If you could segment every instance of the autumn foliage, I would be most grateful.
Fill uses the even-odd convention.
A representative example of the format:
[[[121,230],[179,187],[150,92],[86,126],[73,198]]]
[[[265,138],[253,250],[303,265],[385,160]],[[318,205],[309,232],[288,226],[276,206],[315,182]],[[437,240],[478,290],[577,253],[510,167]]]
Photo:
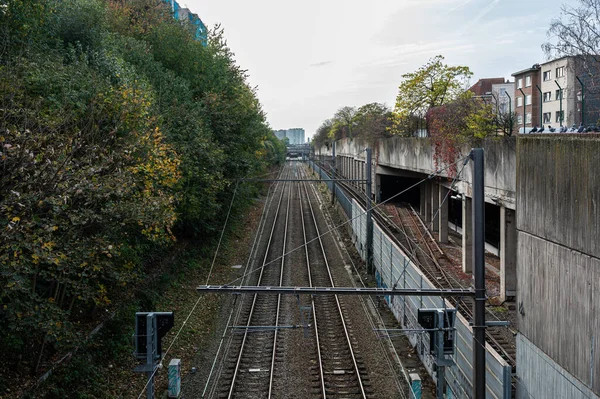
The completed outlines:
[[[264,172],[265,168],[285,155],[269,127],[255,93],[224,42],[222,30],[214,31],[207,45],[194,41],[187,27],[174,20],[161,0],[108,1],[96,0],[6,0],[0,9],[0,341],[7,360],[5,366],[33,373],[54,351],[75,346],[87,332],[80,324],[89,315],[100,315],[116,306],[115,301],[154,272],[156,255],[171,248],[177,240],[202,237],[207,242],[224,221],[223,210],[229,203],[237,178]],[[250,198],[254,187],[241,184],[242,198]],[[246,204],[237,202],[232,212],[239,215]]]

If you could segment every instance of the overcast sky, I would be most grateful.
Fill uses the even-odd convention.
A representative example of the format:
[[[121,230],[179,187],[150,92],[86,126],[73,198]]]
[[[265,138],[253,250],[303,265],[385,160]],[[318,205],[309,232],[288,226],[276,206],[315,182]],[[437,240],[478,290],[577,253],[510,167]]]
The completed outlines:
[[[248,70],[251,85],[258,87],[258,96],[268,115],[268,120],[274,130],[301,126],[310,137],[323,120],[332,116],[337,109],[345,105],[358,106],[371,102],[383,102],[393,107],[402,74],[413,71],[437,54],[442,54],[450,65],[468,65],[474,73],[473,82],[482,77],[510,77],[511,73],[546,60],[540,47],[547,39],[546,34],[550,21],[560,15],[560,7],[565,0],[249,0],[179,0],[180,4],[198,14],[208,27],[220,23],[225,29],[225,35],[239,65]]]

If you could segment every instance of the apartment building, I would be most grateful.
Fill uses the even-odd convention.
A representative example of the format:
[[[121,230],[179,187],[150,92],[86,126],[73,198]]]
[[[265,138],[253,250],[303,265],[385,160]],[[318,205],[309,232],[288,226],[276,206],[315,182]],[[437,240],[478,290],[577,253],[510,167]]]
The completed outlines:
[[[292,128],[290,129],[283,129],[274,131],[275,136],[281,140],[287,137],[289,141],[289,144],[293,145],[304,144],[305,142],[305,130],[302,128]]]
[[[514,100],[515,98],[515,83],[513,82],[507,81],[502,83],[492,84],[491,88],[491,92],[494,101],[496,105],[498,114],[507,114],[511,112],[514,112],[515,108]]]
[[[575,59],[571,57],[564,57],[541,64],[542,115],[544,125],[569,126],[581,123],[581,116],[579,112],[581,105],[578,107],[576,82],[575,73]]]
[[[515,78],[514,87],[514,102],[515,106],[512,111],[516,113],[516,125],[520,133],[527,132],[536,126],[541,126],[542,122],[540,115],[541,96],[538,88],[540,80],[541,68],[540,64],[535,64],[531,67],[511,74]]]

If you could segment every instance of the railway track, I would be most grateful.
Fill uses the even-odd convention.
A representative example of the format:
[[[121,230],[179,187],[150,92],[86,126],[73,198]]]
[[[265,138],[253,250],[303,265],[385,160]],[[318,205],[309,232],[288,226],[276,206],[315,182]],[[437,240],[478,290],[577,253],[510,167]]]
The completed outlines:
[[[439,253],[438,248],[432,248],[433,243],[419,217],[410,205],[397,207],[390,205],[392,213],[396,213],[400,220],[400,224],[395,223],[378,207],[373,210],[373,217],[378,224],[405,252],[409,257],[428,277],[437,288],[463,288],[459,282],[448,274],[444,269],[445,264],[449,263],[449,259],[443,254]],[[496,350],[505,361],[512,367],[513,375],[516,371],[516,352],[514,346],[505,339],[503,335],[493,328],[486,330],[486,342]],[[467,320],[473,321],[472,298],[466,298],[459,300],[455,298],[448,298],[451,302]],[[363,202],[366,194],[361,185],[357,183],[351,184],[338,182],[350,196],[358,201]],[[336,174],[337,178],[344,179],[342,175]]]
[[[296,307],[289,305],[290,296],[253,294],[240,296],[239,312],[229,327],[231,332],[226,352],[219,368],[218,377],[209,396],[221,398],[268,398],[291,397],[368,399],[375,397],[364,360],[356,348],[358,344],[344,300],[335,295],[321,295],[303,298],[298,297]],[[272,214],[266,217],[262,227],[266,249],[257,256],[261,260],[254,265],[260,270],[255,278],[246,282],[250,284],[275,286],[286,285],[293,279],[296,284],[315,286],[335,286],[325,246],[320,236],[318,210],[314,205],[318,196],[312,183],[278,183],[272,194]],[[304,337],[286,335],[289,328],[297,328],[302,326],[284,325],[294,317],[289,315],[289,311],[300,313],[310,307],[310,313],[304,324]],[[284,375],[289,366],[284,362],[292,358],[301,361],[304,366],[292,366],[303,375],[292,376],[297,383],[307,386],[287,386],[288,377]],[[288,164],[278,178],[307,178],[305,168],[296,164]],[[304,244],[304,252],[292,261],[287,251],[297,244]],[[289,353],[294,344],[285,341],[300,340],[305,352],[300,356]],[[293,229],[300,237],[290,235]],[[302,306],[301,300],[306,301],[306,306]],[[301,233],[298,225],[301,220]]]
[[[220,378],[219,391],[219,397],[225,398],[271,398],[273,391],[274,372],[276,367],[278,344],[278,330],[281,307],[281,296],[252,294],[252,299],[243,303],[240,317],[236,321],[245,320],[243,324],[234,326],[234,337],[229,346],[238,350],[230,352]],[[290,193],[291,189],[290,184],[282,184],[275,190],[274,195],[278,195],[278,203],[270,231],[264,256],[256,284],[261,285],[278,286],[282,285],[284,275],[285,255],[285,244],[287,239],[291,197]],[[274,245],[279,234],[283,234],[283,245]],[[286,178],[290,177],[289,171],[284,171],[281,177]],[[277,265],[264,266],[277,259]]]
[[[317,357],[313,375],[313,386],[318,387],[318,397],[325,398],[367,398],[372,396],[364,364],[359,354],[355,352],[356,341],[353,335],[348,321],[347,310],[342,301],[337,295],[319,295],[311,298],[312,318],[315,336]],[[309,286],[333,287],[335,284],[320,233],[313,206],[310,200],[310,193],[306,183],[302,183],[300,196],[306,200],[300,202],[302,218],[302,228],[305,244],[305,254],[308,282]]]

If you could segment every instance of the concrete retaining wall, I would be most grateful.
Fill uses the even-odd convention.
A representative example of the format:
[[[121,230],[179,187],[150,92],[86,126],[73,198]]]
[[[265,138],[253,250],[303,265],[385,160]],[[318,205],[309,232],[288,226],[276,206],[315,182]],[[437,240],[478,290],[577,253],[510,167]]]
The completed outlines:
[[[600,138],[596,136],[560,136],[524,137],[519,139],[517,147],[517,223],[518,237],[517,266],[519,314],[518,325],[525,338],[555,361],[572,376],[560,377],[566,385],[574,377],[600,395],[600,241],[600,175],[596,170],[600,161]],[[527,380],[528,367],[532,367],[527,357],[520,356],[521,364],[517,363],[517,374]],[[535,385],[525,387],[535,392]]]
[[[507,208],[515,209],[516,174],[515,138],[500,138],[483,140],[479,144],[485,149],[486,161],[485,173],[486,195],[486,201],[496,204],[499,199]],[[377,150],[373,154],[373,161],[379,166],[400,169],[428,175],[436,171],[433,149],[430,139],[426,138],[413,138],[394,137],[380,141]],[[336,155],[354,158],[364,161],[365,157],[364,149],[368,147],[368,143],[358,139],[343,139],[336,142]],[[465,184],[459,187],[463,194],[471,196],[470,186],[472,179],[472,169],[468,164],[463,173],[463,180]],[[467,155],[472,147],[464,146],[460,151],[459,158]],[[321,147],[321,153],[331,155],[331,148]],[[449,176],[445,172],[443,176]]]

